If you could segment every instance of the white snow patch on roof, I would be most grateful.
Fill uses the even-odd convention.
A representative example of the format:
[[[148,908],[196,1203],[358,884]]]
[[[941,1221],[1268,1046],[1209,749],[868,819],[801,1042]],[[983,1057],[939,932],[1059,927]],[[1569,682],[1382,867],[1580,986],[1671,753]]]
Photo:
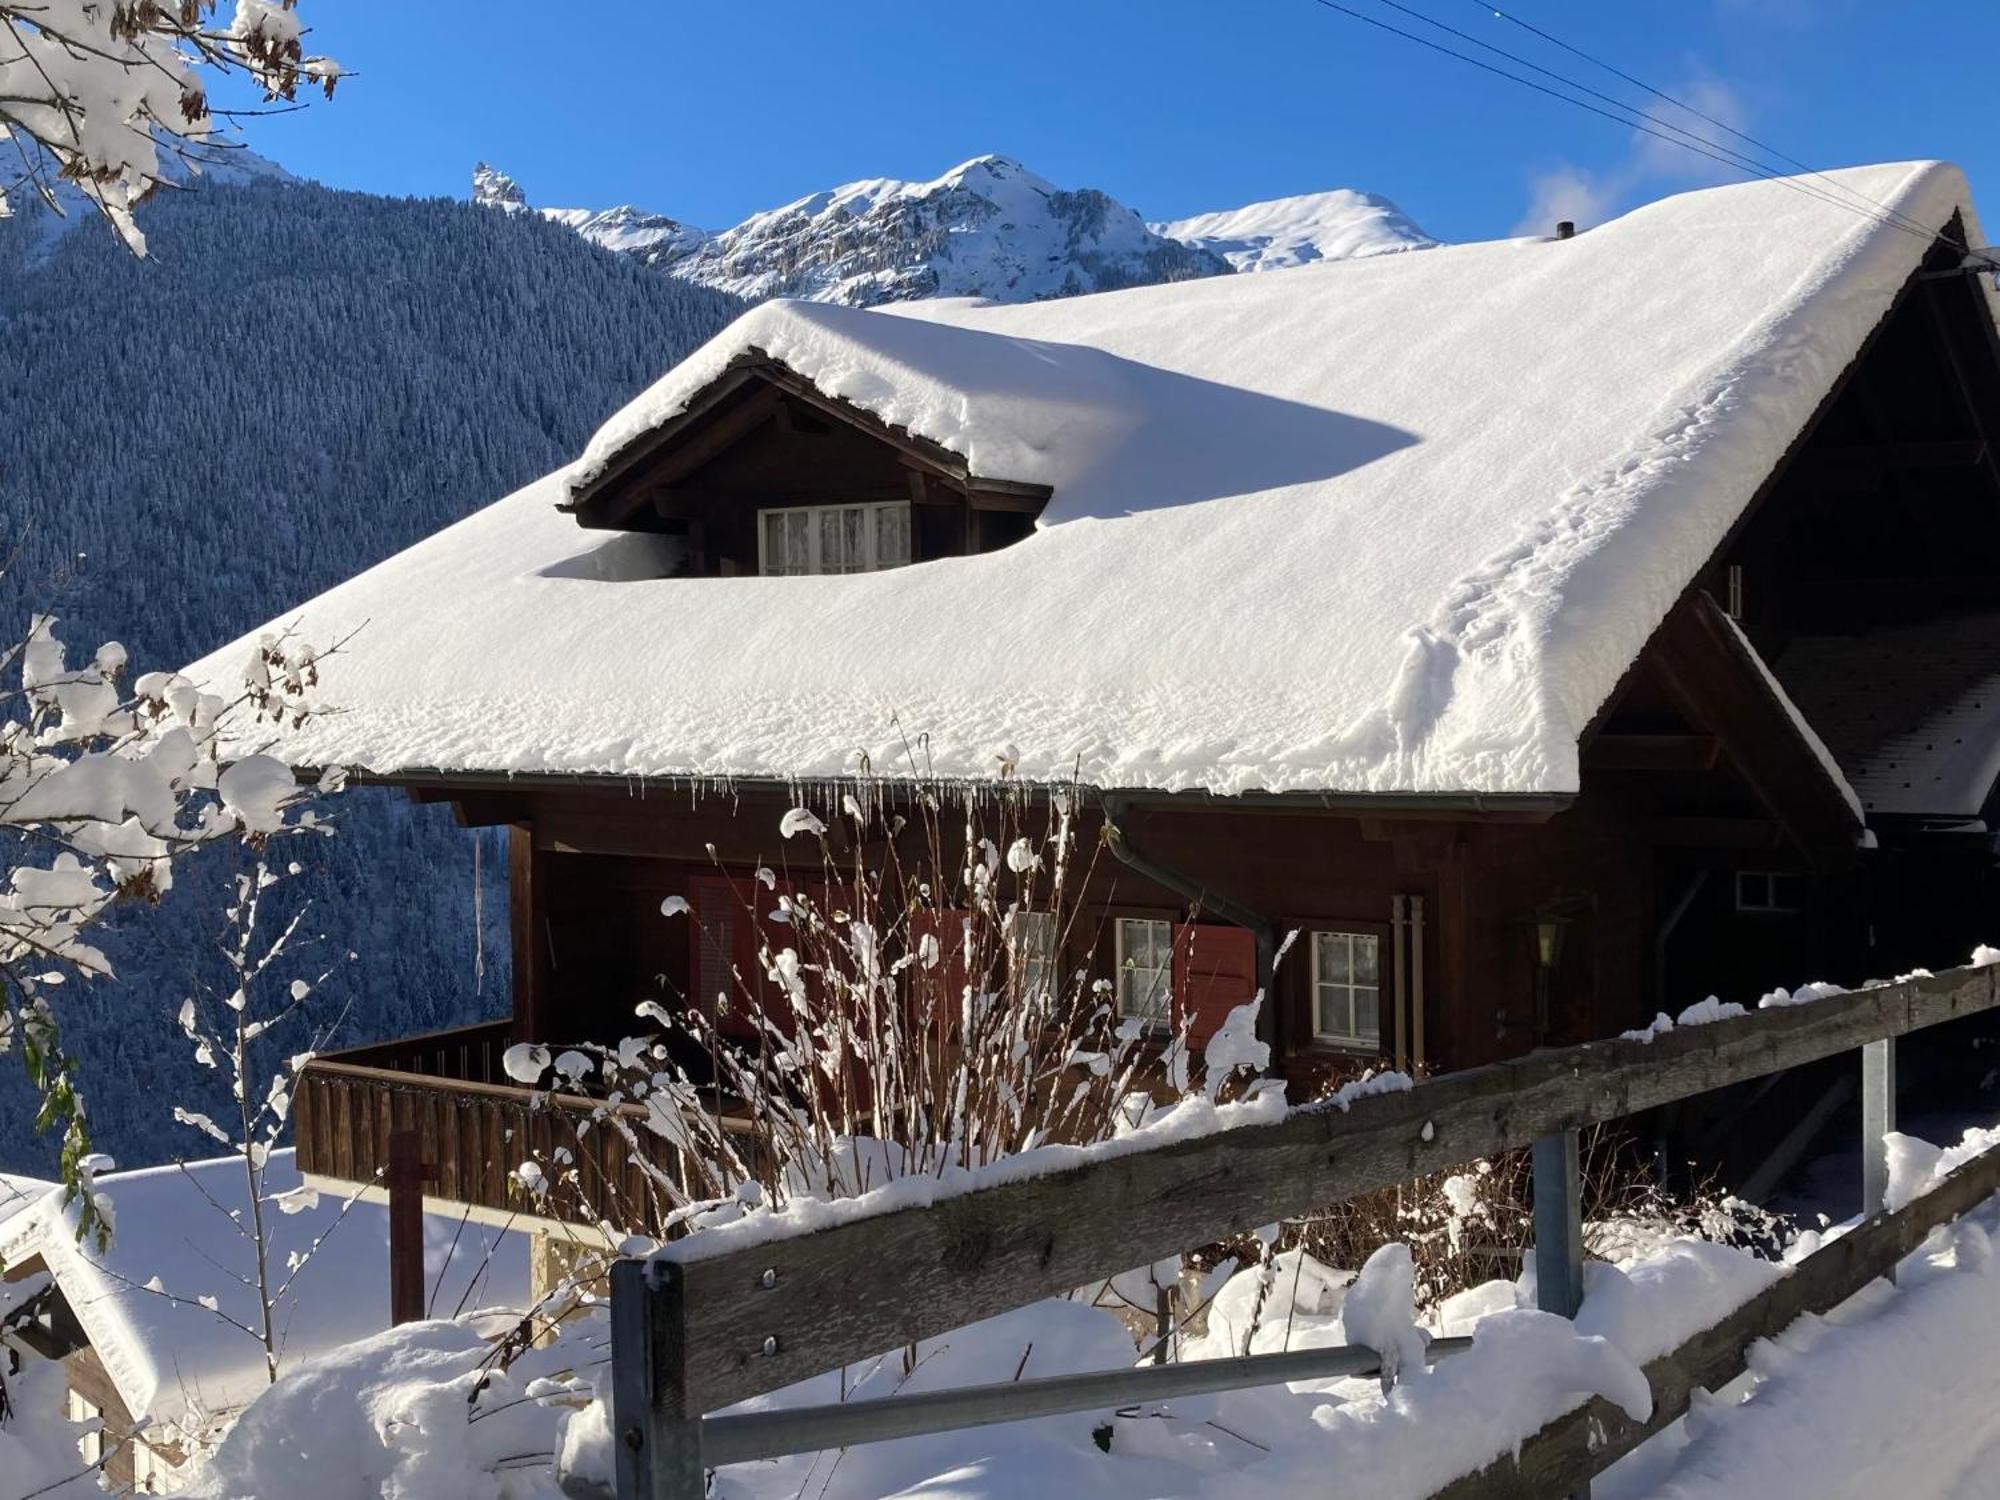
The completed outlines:
[[[96,1180],[115,1208],[116,1232],[106,1253],[78,1240],[58,1189],[0,1229],[0,1258],[12,1266],[39,1255],[56,1281],[129,1410],[163,1425],[217,1416],[239,1407],[267,1385],[262,1345],[242,1329],[258,1327],[254,1245],[224,1211],[250,1222],[247,1183],[240,1157],[114,1173]],[[287,1278],[287,1258],[326,1238],[279,1305],[282,1368],[389,1326],[387,1209],[369,1202],[355,1202],[341,1219],[345,1200],[324,1193],[316,1205],[288,1215],[267,1202],[264,1208],[274,1286]],[[426,1286],[435,1289],[439,1316],[450,1316],[470,1288],[466,1308],[526,1305],[528,1236],[426,1216]],[[292,1151],[273,1152],[265,1177],[266,1198],[301,1186]]]
[[[1927,242],[1777,184],[1753,183],[1668,198],[1567,242],[1522,240],[1367,258],[1293,275],[1225,277],[1024,306],[916,302],[891,313],[779,302],[754,309],[613,417],[580,460],[286,615],[315,643],[360,633],[324,667],[324,697],[344,710],[277,733],[275,751],[294,763],[416,769],[787,778],[906,773],[912,743],[936,776],[990,778],[995,744],[1013,743],[1022,778],[1161,789],[1563,794],[1578,787],[1577,737],[1918,264]],[[857,577],[630,579],[592,555],[623,542],[581,530],[553,506],[754,347],[873,414],[963,454],[975,473],[1055,487],[1038,533],[1008,550]],[[1969,199],[1956,168],[1907,163],[1836,174],[1843,185],[1940,229]],[[190,669],[211,682],[235,679],[257,633]]]

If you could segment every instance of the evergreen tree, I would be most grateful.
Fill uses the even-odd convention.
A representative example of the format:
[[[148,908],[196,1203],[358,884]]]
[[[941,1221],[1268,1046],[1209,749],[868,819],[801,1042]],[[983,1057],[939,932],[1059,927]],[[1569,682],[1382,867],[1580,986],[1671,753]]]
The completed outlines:
[[[19,553],[0,584],[0,621],[16,634],[34,609],[58,613],[69,641],[121,640],[148,667],[188,662],[573,457],[607,414],[742,310],[738,299],[656,274],[532,215],[500,215],[449,201],[398,200],[273,181],[156,195],[139,212],[152,254],[142,261],[94,224],[57,234],[35,213],[0,222],[0,540]],[[309,841],[288,899],[313,902],[308,924],[328,952],[358,955],[315,998],[316,1022],[338,1021],[341,1046],[459,1024],[505,1011],[508,993],[504,839],[481,834],[485,933],[474,931],[474,835],[455,826],[447,808],[411,806],[399,793],[362,787],[328,804],[338,837]],[[170,1106],[223,1109],[218,1078],[188,1061],[173,1020],[181,998],[211,962],[232,859],[220,851],[184,872],[159,911],[114,915],[102,940],[119,974],[67,997],[63,1040],[79,1060],[98,1146],[131,1166],[199,1147],[171,1124]],[[34,1095],[20,1075],[0,1070],[0,1168],[46,1170],[53,1148],[30,1131]]]

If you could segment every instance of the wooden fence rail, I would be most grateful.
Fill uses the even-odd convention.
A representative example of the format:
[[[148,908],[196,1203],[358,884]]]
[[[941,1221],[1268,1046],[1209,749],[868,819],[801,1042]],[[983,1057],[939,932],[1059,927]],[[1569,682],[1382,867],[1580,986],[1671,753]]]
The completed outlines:
[[[699,1495],[701,1415],[877,1353],[941,1333],[1194,1247],[1426,1174],[1537,1143],[1542,1171],[1563,1170],[1565,1133],[1874,1044],[2000,1005],[2000,973],[1991,967],[1957,970],[1633,1040],[1616,1040],[1538,1053],[1335,1107],[1298,1109],[1280,1121],[1095,1160],[1050,1176],[1026,1179],[801,1235],[732,1249],[721,1235],[713,1252],[699,1234],[673,1248],[671,1277],[623,1278],[624,1302],[614,1295],[615,1428],[621,1443],[620,1500],[670,1500]],[[1576,1257],[1574,1203],[1546,1190],[1538,1191],[1537,1236],[1561,1233],[1569,1242],[1565,1266]],[[1848,1295],[1874,1273],[1845,1250],[1828,1284]],[[1877,1094],[1893,1070],[1869,1067],[1869,1119],[1889,1118]],[[1483,1494],[1562,1493],[1538,1486]]]

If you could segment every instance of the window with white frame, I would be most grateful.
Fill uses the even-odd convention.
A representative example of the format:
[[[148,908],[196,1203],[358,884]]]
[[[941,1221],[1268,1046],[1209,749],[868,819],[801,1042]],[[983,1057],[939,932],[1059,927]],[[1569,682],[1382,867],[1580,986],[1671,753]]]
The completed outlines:
[[[1007,918],[1007,941],[1010,972],[1022,996],[1033,996],[1052,992],[1058,982],[1057,965],[1057,922],[1053,913],[1015,910]]]
[[[1380,941],[1374,934],[1348,931],[1322,931],[1313,933],[1312,970],[1315,1039],[1348,1046],[1376,1048],[1380,1041]]]
[[[65,1393],[65,1417],[72,1423],[102,1422],[102,1410],[71,1387]],[[101,1425],[79,1435],[77,1440],[82,1459],[85,1463],[95,1465],[103,1461],[105,1445]]]
[[[1172,923],[1166,920],[1119,918],[1115,928],[1118,1013],[1123,1017],[1141,1019],[1151,1024],[1165,1025],[1170,1021],[1172,970]]]
[[[764,510],[759,514],[759,570],[766,575],[803,575],[859,573],[901,566],[911,561],[911,510],[908,501],[808,506]]]
[[[1738,871],[1736,875],[1736,909],[1742,913],[1787,914],[1799,912],[1804,906],[1805,883],[1803,877],[1795,873],[1772,871]]]

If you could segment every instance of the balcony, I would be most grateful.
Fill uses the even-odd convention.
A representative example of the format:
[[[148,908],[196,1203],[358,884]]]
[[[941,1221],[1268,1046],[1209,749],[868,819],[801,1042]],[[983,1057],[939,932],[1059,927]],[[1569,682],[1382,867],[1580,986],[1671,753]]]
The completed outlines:
[[[688,1176],[680,1153],[645,1126],[646,1109],[626,1102],[613,1111],[631,1124],[630,1132],[591,1120],[605,1107],[599,1099],[531,1090],[509,1080],[500,1062],[513,1037],[513,1021],[505,1020],[320,1056],[300,1070],[293,1111],[299,1167],[309,1178],[379,1192],[389,1183],[391,1134],[413,1131],[427,1176],[423,1195],[446,1211],[463,1207],[483,1221],[520,1224],[537,1219],[590,1226],[609,1216],[624,1230],[656,1232],[664,1208],[652,1174],[657,1171],[685,1189]],[[513,1170],[525,1160],[557,1161],[566,1151],[576,1166],[539,1198],[523,1187]]]

